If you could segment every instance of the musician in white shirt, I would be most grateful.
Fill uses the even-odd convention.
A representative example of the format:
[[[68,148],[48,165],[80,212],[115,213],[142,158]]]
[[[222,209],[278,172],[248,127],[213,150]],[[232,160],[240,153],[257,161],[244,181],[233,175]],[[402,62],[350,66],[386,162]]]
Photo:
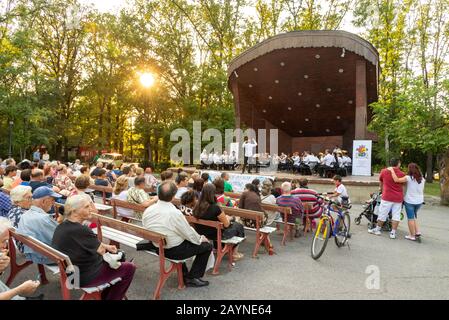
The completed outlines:
[[[200,160],[201,166],[202,169],[206,169],[209,165],[208,159],[208,155],[206,149],[204,149],[200,156]]]
[[[253,138],[250,143],[249,141],[248,143],[248,137],[245,137],[245,139],[243,143],[244,157],[244,162],[242,171],[242,175],[245,171],[246,166],[248,165],[248,173],[251,173],[251,169],[254,161],[253,157],[254,153],[254,149],[257,145],[257,141]]]
[[[221,162],[221,166],[222,170],[229,170],[228,167],[229,156],[226,150],[225,150],[221,156],[220,158]]]
[[[333,167],[332,166],[335,161],[335,159],[328,149],[325,150],[325,155],[321,162],[321,164],[318,170],[321,177],[324,177],[326,170],[333,169]]]
[[[297,152],[295,152],[292,157],[291,160],[292,158],[293,164],[293,171],[299,172],[300,168],[300,164],[301,160],[299,156],[299,153]]]
[[[227,164],[230,169],[234,170],[236,165],[237,159],[235,151],[232,151],[231,155],[229,155]]]

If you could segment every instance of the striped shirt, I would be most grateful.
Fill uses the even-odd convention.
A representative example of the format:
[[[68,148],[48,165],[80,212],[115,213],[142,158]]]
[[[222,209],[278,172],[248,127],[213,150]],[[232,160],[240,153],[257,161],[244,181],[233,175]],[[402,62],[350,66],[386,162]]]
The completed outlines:
[[[300,199],[302,203],[310,203],[312,207],[309,213],[309,214],[313,216],[317,215],[317,216],[321,215],[322,211],[322,206],[323,200],[319,198],[318,199],[318,194],[315,190],[311,189],[303,188],[299,188],[294,190],[290,193],[295,197],[296,197]]]
[[[276,204],[280,206],[286,207],[290,207],[292,212],[293,213],[289,216],[288,221],[294,223],[297,218],[302,218],[304,210],[301,200],[291,195],[280,195],[276,200]]]

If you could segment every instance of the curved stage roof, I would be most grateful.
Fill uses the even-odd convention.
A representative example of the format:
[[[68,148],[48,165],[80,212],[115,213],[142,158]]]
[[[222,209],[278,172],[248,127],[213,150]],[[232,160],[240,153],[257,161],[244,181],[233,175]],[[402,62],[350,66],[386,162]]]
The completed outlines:
[[[371,116],[368,105],[377,100],[378,88],[379,56],[377,51],[370,43],[356,35],[343,31],[295,31],[272,37],[249,49],[231,61],[228,70],[228,85],[233,94],[236,112],[236,126],[260,129],[278,128],[287,139],[311,137],[340,137],[343,144],[349,147],[354,139],[366,139],[369,135],[365,127]],[[286,151],[294,149],[295,143],[290,141],[284,142]],[[292,142],[292,149],[287,147]]]

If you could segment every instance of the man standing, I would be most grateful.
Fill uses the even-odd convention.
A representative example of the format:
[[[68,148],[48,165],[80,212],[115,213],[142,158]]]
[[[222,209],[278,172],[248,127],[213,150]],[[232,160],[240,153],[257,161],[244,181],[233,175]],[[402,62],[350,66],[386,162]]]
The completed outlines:
[[[206,237],[197,233],[189,224],[180,210],[177,209],[171,202],[177,191],[175,184],[170,181],[165,181],[160,186],[158,190],[159,201],[157,203],[145,210],[142,221],[143,227],[151,231],[158,232],[166,235],[165,256],[170,259],[186,259],[190,257],[195,256],[191,269],[188,271],[186,264],[183,264],[183,274],[185,278],[186,285],[192,287],[197,287],[206,286],[210,283],[201,279],[204,275],[207,265],[208,259],[213,248]]]
[[[372,229],[367,229],[370,234],[381,235],[381,229],[387,218],[390,211],[392,212],[392,230],[390,234],[391,239],[396,239],[396,231],[399,224],[403,199],[403,189],[401,183],[395,183],[391,174],[385,167],[381,172],[379,178],[381,186],[381,203],[380,203],[376,227]],[[390,160],[390,164],[399,179],[406,175],[400,170],[400,160],[394,158]]]
[[[252,142],[248,142],[248,137],[245,137],[243,144],[244,156],[244,163],[242,171],[242,175],[245,171],[245,169],[248,164],[248,173],[251,173],[252,164],[253,160],[254,149],[257,145],[257,143],[253,137]],[[247,162],[249,161],[250,163]]]
[[[41,155],[38,147],[35,152],[33,154],[33,161],[35,162],[39,162],[40,160]]]

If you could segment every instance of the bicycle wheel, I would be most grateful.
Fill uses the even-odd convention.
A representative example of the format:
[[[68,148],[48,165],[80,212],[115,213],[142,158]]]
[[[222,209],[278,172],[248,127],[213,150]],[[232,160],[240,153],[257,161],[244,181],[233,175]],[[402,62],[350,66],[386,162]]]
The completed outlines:
[[[338,247],[342,247],[345,243],[348,237],[350,229],[350,218],[349,213],[345,212],[343,218],[340,218],[339,221],[338,229],[336,233],[335,240],[335,242]]]
[[[328,240],[331,235],[331,229],[330,222],[328,218],[322,218],[319,222],[315,233],[313,239],[311,249],[311,255],[313,259],[317,260],[323,253],[326,247]]]

